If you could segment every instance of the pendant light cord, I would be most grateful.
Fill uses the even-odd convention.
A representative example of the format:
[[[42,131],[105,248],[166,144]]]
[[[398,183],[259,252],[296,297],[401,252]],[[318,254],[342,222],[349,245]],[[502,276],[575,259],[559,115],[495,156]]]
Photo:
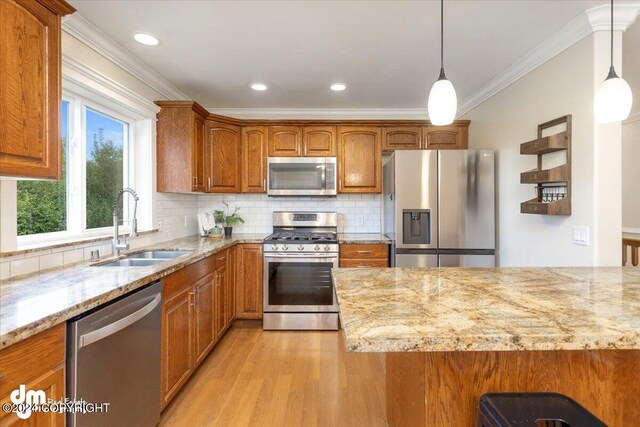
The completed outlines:
[[[445,69],[443,67],[443,0],[441,0],[441,70]]]
[[[610,52],[611,58],[611,66],[613,69],[613,57],[614,39],[613,41],[614,35],[613,23],[614,21],[614,9],[613,0],[611,0],[611,27],[610,40],[611,50],[610,48],[611,54]]]

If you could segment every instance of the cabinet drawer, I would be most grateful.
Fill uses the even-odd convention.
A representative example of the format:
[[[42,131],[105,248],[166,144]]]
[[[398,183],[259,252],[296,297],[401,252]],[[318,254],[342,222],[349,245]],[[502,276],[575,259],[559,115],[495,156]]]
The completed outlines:
[[[226,265],[228,254],[228,250],[226,249],[220,252],[219,252],[214,255],[215,259],[215,268],[216,270],[220,268],[225,267]]]
[[[388,260],[388,245],[384,244],[344,244],[340,246],[340,260],[349,259],[379,259]]]
[[[371,259],[367,260],[361,259],[345,259],[340,261],[340,267],[343,268],[371,267],[388,267],[388,261],[385,259]]]
[[[167,300],[174,295],[178,293],[185,288],[192,286],[192,285],[203,277],[215,270],[215,258],[217,254],[208,257],[169,275],[163,279],[163,299]]]
[[[21,384],[26,384],[63,363],[65,359],[66,324],[62,323],[25,340],[10,346],[0,352],[0,388],[4,395],[17,388]]]

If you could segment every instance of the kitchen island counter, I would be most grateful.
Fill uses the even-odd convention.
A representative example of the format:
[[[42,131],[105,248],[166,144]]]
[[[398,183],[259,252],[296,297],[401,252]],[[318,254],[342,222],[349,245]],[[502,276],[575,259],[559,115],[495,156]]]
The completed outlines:
[[[341,323],[348,351],[386,352],[387,398],[387,415],[390,426],[411,425],[474,425],[479,397],[485,392],[554,391],[569,395],[610,425],[631,425],[640,418],[640,295],[640,271],[635,268],[458,268],[334,269],[332,273],[340,308]]]

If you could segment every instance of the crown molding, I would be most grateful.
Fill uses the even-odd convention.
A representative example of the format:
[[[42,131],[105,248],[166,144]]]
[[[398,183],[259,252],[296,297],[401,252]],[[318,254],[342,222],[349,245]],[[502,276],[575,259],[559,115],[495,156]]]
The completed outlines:
[[[614,31],[620,31],[624,32],[635,20],[640,12],[640,3],[619,3],[614,5]],[[600,31],[610,31],[611,27],[611,12],[610,5],[605,4],[587,10],[585,11],[591,25],[593,32]]]
[[[155,90],[163,96],[168,99],[176,100],[181,99],[188,99],[188,97],[159,74],[135,57],[132,53],[125,49],[109,37],[102,31],[79,14],[80,13],[76,13],[67,17],[63,22],[62,29],[67,33],[90,47],[102,55]]]
[[[640,121],[640,108],[638,108],[630,113],[629,117],[625,120],[624,119],[623,124],[631,123],[633,122]]]
[[[309,108],[305,109],[291,108],[206,108],[211,113],[241,119],[255,119],[259,120],[278,119],[324,119],[329,120],[333,119],[340,120],[395,120],[427,120],[427,108],[408,108],[394,109],[372,108],[333,109],[331,108]]]
[[[458,117],[468,112],[524,76],[562,52],[595,31],[610,28],[610,5],[601,5],[587,10],[575,18],[557,32],[542,42],[525,56],[501,73],[492,79],[475,93],[460,103],[458,110]],[[624,4],[616,4],[614,8],[614,29],[618,31],[625,31],[634,21],[640,12],[640,3],[626,3]]]
[[[63,53],[62,58],[62,78],[78,85],[94,93],[101,95],[106,95],[118,104],[139,115],[144,118],[154,118],[161,109],[152,100],[148,100],[107,76]]]

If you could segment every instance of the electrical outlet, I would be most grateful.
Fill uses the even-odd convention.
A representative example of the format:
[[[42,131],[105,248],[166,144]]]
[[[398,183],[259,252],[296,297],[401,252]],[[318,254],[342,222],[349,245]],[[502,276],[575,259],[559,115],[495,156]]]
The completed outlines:
[[[589,246],[589,227],[583,226],[574,226],[573,233],[573,243],[578,245]]]
[[[157,228],[160,230],[164,229],[163,228],[163,220],[162,218],[158,218],[156,224],[157,222]]]
[[[188,227],[188,216],[185,215],[184,220],[184,227]]]
[[[364,215],[361,214],[356,216],[356,223],[359,227],[360,226],[364,225]]]

